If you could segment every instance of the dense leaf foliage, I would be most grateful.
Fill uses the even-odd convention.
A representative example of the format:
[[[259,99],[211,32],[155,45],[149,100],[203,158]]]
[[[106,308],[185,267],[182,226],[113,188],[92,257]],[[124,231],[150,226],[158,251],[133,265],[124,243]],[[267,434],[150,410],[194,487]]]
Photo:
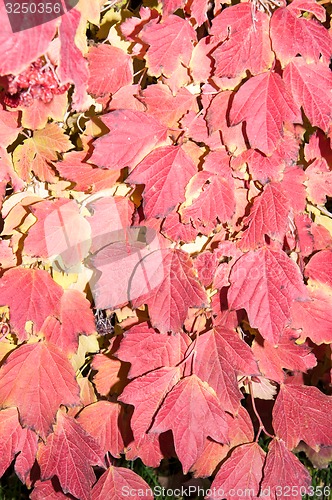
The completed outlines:
[[[0,5],[1,30],[0,191],[1,223],[0,261],[0,474],[11,467],[32,492],[31,499],[75,498],[81,500],[151,498],[153,492],[143,479],[123,465],[121,456],[157,469],[163,459],[177,457],[184,473],[211,480],[207,499],[299,498],[310,489],[310,475],[295,453],[303,450],[314,465],[326,467],[332,457],[332,398],[331,394],[332,294],[332,94],[330,8],[314,0],[251,1],[162,0],[157,4],[82,0],[62,17],[13,34],[2,1]]]

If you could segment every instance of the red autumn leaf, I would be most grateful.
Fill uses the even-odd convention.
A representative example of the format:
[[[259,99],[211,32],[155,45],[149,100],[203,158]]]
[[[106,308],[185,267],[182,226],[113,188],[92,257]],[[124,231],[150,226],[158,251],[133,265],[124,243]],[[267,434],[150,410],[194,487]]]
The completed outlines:
[[[284,252],[263,247],[257,251],[250,251],[238,259],[232,268],[229,280],[231,284],[228,294],[228,304],[231,309],[246,309],[251,326],[258,329],[263,338],[275,345],[277,344],[286,322],[290,319],[290,308],[293,300],[297,298],[307,298],[307,293],[298,267]]]
[[[5,273],[0,281],[0,305],[8,305],[10,309],[10,320],[11,326],[21,342],[27,339],[27,333],[25,329],[26,322],[33,321],[34,332],[38,332],[47,316],[53,315],[57,316],[60,311],[60,303],[63,292],[62,287],[55,283],[47,271],[36,269],[12,268]]]
[[[111,390],[114,390],[118,385],[120,381],[120,376],[119,374],[122,364],[119,360],[115,359],[104,354],[96,354],[93,359],[91,365],[92,368],[98,372],[93,376],[93,381],[97,390],[100,395],[105,396],[109,394]]]
[[[0,122],[1,126],[0,133],[0,142],[2,146],[6,148],[8,146],[14,141],[21,130],[21,127],[18,126],[18,116],[19,116],[17,112],[10,112],[0,109]]]
[[[75,183],[75,187],[73,189],[84,192],[89,191],[94,192],[112,187],[120,176],[120,171],[111,171],[95,167],[85,162],[87,156],[85,151],[72,151],[64,155],[63,161],[60,161],[55,164],[56,169],[62,178]]]
[[[314,2],[310,2],[310,7],[308,7],[309,3],[303,4],[302,0],[291,2],[287,7],[276,9],[272,16],[271,23],[270,33],[273,49],[276,53],[277,57],[284,66],[295,58],[299,54],[305,58],[308,63],[318,62],[322,54],[325,63],[329,63],[332,52],[332,41],[328,30],[314,19],[310,19],[303,17],[299,17],[301,10],[306,10],[310,12],[314,8],[314,13],[321,21],[325,20],[326,13],[324,7]]]
[[[167,249],[161,252],[162,258],[160,265],[157,269],[159,275],[155,282],[156,286],[147,293],[141,295],[133,302],[141,304],[144,303],[148,305],[151,322],[154,327],[163,333],[170,331],[177,332],[183,324],[188,312],[188,307],[195,307],[199,308],[204,307],[207,299],[205,290],[201,285],[196,277],[192,261],[189,255],[180,250]],[[145,259],[144,264],[148,270],[153,269],[156,263],[152,261],[156,258],[153,253],[149,253]]]
[[[197,97],[184,88],[180,89],[176,95],[173,95],[168,86],[159,82],[157,84],[149,86],[140,93],[137,97],[145,106],[148,114],[155,117],[158,120],[164,125],[170,128],[177,126],[179,120],[190,110],[198,112]]]
[[[65,495],[62,490],[60,484],[54,477],[52,480],[41,481],[39,480],[34,483],[34,488],[30,496],[31,500],[65,500],[69,498],[72,498],[71,495]]]
[[[195,227],[200,228],[200,225],[207,226],[208,234],[217,225],[218,221],[222,223],[230,220],[234,214],[235,208],[234,185],[232,177],[228,168],[228,171],[218,173],[205,170],[198,172],[191,180],[188,185],[186,192],[186,197],[194,201],[189,205],[185,204],[181,207],[180,212],[184,223],[188,223],[190,219]],[[218,155],[220,152],[213,152],[212,155]]]
[[[283,135],[283,131],[282,126],[284,122],[301,122],[301,116],[299,111],[280,76],[276,73],[272,72],[268,72],[251,78],[242,85],[235,95],[230,114],[231,125],[235,125],[243,121],[247,123],[246,131],[251,147],[256,148],[268,155],[272,153],[276,148]]]
[[[60,50],[59,63],[57,70],[59,76],[62,83],[74,83],[75,87],[73,97],[73,104],[75,109],[80,110],[86,110],[89,105],[86,92],[89,75],[88,66],[87,62],[80,49],[75,43],[75,38],[78,31],[81,20],[81,13],[76,9],[72,9],[61,17],[61,23],[59,29],[59,35],[61,46]]]
[[[237,375],[258,375],[259,371],[249,346],[238,337],[237,333],[223,328],[217,328],[199,336],[197,341],[194,368],[194,373],[202,380],[208,383],[215,391],[221,403],[223,408],[233,414],[237,413],[242,395],[238,387]]]
[[[275,183],[268,183],[265,187],[260,196],[256,197],[251,210],[249,216],[244,219],[244,225],[248,224],[248,228],[244,231],[239,245],[242,250],[254,249],[266,243],[264,237],[268,236],[282,244],[289,224],[288,218],[289,210],[288,200],[281,190],[279,185]]]
[[[218,77],[234,78],[239,76],[243,78],[248,70],[254,75],[261,73],[271,67],[274,59],[274,55],[271,49],[271,43],[269,37],[269,18],[266,13],[257,11],[255,14],[255,23],[253,20],[251,3],[245,3],[232,6],[222,11],[214,20],[210,33],[219,39],[223,41],[211,54],[215,62],[215,68],[214,75]]]
[[[332,288],[332,277],[331,273],[332,257],[332,250],[325,250],[320,252],[319,252],[312,256],[304,271],[305,275],[310,279],[328,286]]]
[[[0,268],[3,269],[7,269],[13,267],[17,264],[17,259],[10,246],[10,241],[6,240],[0,240]]]
[[[297,58],[288,64],[285,69],[283,74],[283,78],[297,106],[302,107],[312,126],[319,126],[323,131],[327,132],[331,126],[332,116],[331,112],[332,102],[332,75],[330,70],[327,66],[320,62],[313,64],[308,64],[301,58]]]
[[[18,419],[18,413],[16,408],[9,408],[0,411],[0,427],[1,431],[0,452],[0,476],[4,476],[3,475],[13,460],[16,453],[21,452],[21,448],[23,431]]]
[[[18,107],[22,113],[22,117],[21,121],[24,128],[35,129],[44,129],[48,122],[49,117],[50,118],[56,121],[61,121],[68,106],[68,98],[67,93],[56,95],[54,95],[52,101],[45,103],[39,99],[35,99],[29,107],[20,106]]]
[[[191,223],[187,224],[182,223],[179,216],[178,212],[173,211],[165,218],[162,226],[161,233],[167,237],[175,241],[182,241],[188,243],[195,240],[197,235],[197,230],[193,227]]]
[[[181,146],[165,146],[154,150],[139,163],[126,180],[126,182],[136,184],[144,184],[145,186],[143,193],[143,207],[145,215],[147,219],[154,217],[164,217],[170,213],[178,204],[185,200],[185,188],[189,180],[193,177],[197,170],[192,160],[185,152]]]
[[[120,412],[122,407],[119,404],[101,400],[87,406],[79,413],[77,420],[85,431],[94,438],[105,455],[109,451],[113,457],[120,458],[120,453],[123,453],[124,445],[122,436],[119,427],[121,420]]]
[[[188,21],[179,17],[171,14],[163,23],[159,24],[151,22],[144,27],[141,33],[142,40],[149,45],[146,57],[150,75],[158,77],[162,74],[167,77],[171,77],[181,64],[188,67],[190,60],[193,47],[192,41],[196,41],[196,33]]]
[[[16,406],[19,411],[20,420],[22,425],[34,430],[44,439],[51,431],[59,405],[75,406],[79,404],[79,388],[76,381],[74,370],[66,357],[55,346],[38,343],[23,345],[11,353],[0,370],[0,406],[5,407]]]
[[[28,65],[46,52],[48,47],[56,32],[56,20],[51,21],[28,29],[24,29],[13,33],[9,20],[4,3],[0,3],[0,16],[2,20],[2,27],[0,37],[0,43],[6,57],[3,57],[0,63],[0,71],[1,75],[12,74],[18,74],[24,70]],[[17,22],[22,23],[24,17],[16,14]]]
[[[83,429],[77,421],[63,413],[60,409],[57,415],[57,422],[53,433],[48,436],[46,443],[40,445],[37,456],[37,460],[41,470],[41,476],[42,480],[50,479],[57,475],[64,493],[70,493],[76,497],[85,500],[89,500],[91,497],[90,489],[95,481],[95,476],[91,465],[98,465],[105,468],[102,451],[96,441],[88,434]]]
[[[327,197],[332,197],[332,172],[329,167],[325,159],[316,159],[306,170],[305,172],[308,179],[306,182],[308,197],[313,203],[323,205],[327,202]]]
[[[252,347],[253,354],[258,363],[261,373],[267,378],[280,383],[284,382],[285,376],[283,368],[293,371],[300,371],[305,372],[317,365],[317,361],[315,356],[311,351],[307,344],[298,345],[289,337],[291,332],[289,329],[286,329],[279,341],[277,346],[274,346],[266,340],[261,339],[256,337]]]
[[[135,473],[132,470],[120,467],[115,467],[111,466],[99,479],[97,483],[94,486],[91,493],[91,500],[103,500],[106,498],[111,498],[115,500],[119,500],[128,493],[133,500],[149,500],[153,497],[153,492],[145,481]]]
[[[31,472],[35,461],[38,448],[38,435],[34,432],[29,429],[24,428],[22,433],[20,445],[20,452],[16,458],[15,463],[15,471],[17,475],[23,483],[30,487],[32,483],[31,476],[32,476]]]
[[[190,468],[198,458],[203,450],[204,444],[204,438],[210,437],[216,441],[223,443],[228,442],[228,428],[225,413],[222,409],[220,402],[213,390],[207,383],[203,382],[195,375],[192,375],[183,379],[169,392],[155,418],[151,431],[159,433],[171,429],[173,433],[176,452],[182,464],[184,473],[187,473]]]
[[[200,456],[191,469],[195,477],[206,477],[211,476],[220,462],[228,455],[230,450],[235,447],[244,443],[252,442],[254,438],[254,433],[251,419],[248,413],[241,405],[237,415],[232,416],[226,413],[226,416],[229,427],[229,444],[221,444],[211,440],[210,438],[206,439],[204,449]]]
[[[133,74],[132,61],[131,57],[118,47],[114,47],[110,45],[102,44],[95,47],[91,47],[87,56],[89,67],[90,76],[88,82],[88,91],[92,94],[99,96],[109,93],[113,94],[126,85],[132,84]]]
[[[211,134],[217,130],[221,134],[222,142],[227,148],[229,151],[239,153],[246,150],[246,145],[242,130],[242,123],[232,127],[229,126],[228,117],[228,111],[230,104],[230,100],[233,93],[230,91],[224,91],[216,94],[211,101],[207,108],[205,117],[208,129]]]
[[[30,206],[30,210],[35,216],[37,220],[30,230],[25,243],[25,252],[30,256],[55,259],[61,269],[65,270],[81,262],[88,254],[91,244],[90,238],[91,234],[90,226],[88,222],[80,213],[80,207],[76,201],[62,198],[53,201],[45,200]]]
[[[90,202],[87,206],[88,210],[93,214],[88,219],[91,229],[92,244],[91,245],[91,252],[95,252],[106,245],[118,240],[119,236],[121,237],[125,229],[132,224],[132,220],[134,211],[134,204],[126,197],[115,196],[113,197],[102,197]]]
[[[264,496],[264,492],[268,492],[273,499],[279,496],[285,495],[289,487],[289,497],[295,500],[301,500],[311,484],[311,477],[308,471],[295,455],[287,449],[284,442],[278,439],[273,439],[270,443],[265,465],[264,468],[264,477],[261,486],[261,496]]]
[[[46,340],[55,345],[64,353],[68,355],[72,354],[78,349],[78,340],[80,334],[91,335],[96,331],[94,316],[90,306],[90,302],[86,298],[84,294],[78,290],[72,289],[65,290],[61,298],[60,309],[58,317],[50,316],[45,320],[41,328]]]
[[[332,438],[330,430],[332,423],[332,397],[324,394],[316,387],[288,384],[282,385],[273,409],[273,426],[277,436],[284,441],[288,449],[293,450],[301,440],[317,451],[322,446],[331,446],[332,442]]]
[[[122,402],[135,406],[135,409],[131,421],[131,427],[136,440],[142,439],[147,431],[148,431],[152,424],[154,416],[160,407],[165,397],[179,380],[180,376],[180,369],[172,367],[164,367],[157,370],[152,371],[147,374],[137,378],[128,384],[118,399]]]
[[[131,170],[150,152],[156,147],[165,144],[167,128],[154,118],[146,113],[136,111],[119,109],[102,116],[102,121],[109,128],[109,133],[97,139],[94,143],[94,151],[90,159],[91,162],[100,167],[116,170],[121,169],[128,166]]]
[[[89,281],[94,296],[96,307],[100,309],[123,307],[128,301],[133,301],[147,292],[155,292],[156,288],[161,284],[167,275],[167,269],[163,263],[164,257],[164,252],[160,246],[164,243],[155,231],[149,227],[131,227],[109,234],[116,239],[103,247],[91,259],[91,266],[96,269],[95,278]],[[105,238],[109,237],[106,232]]]
[[[124,361],[132,363],[128,374],[128,378],[135,378],[147,372],[158,368],[177,365],[183,357],[189,342],[188,337],[182,333],[165,335],[158,333],[146,323],[142,323],[134,326],[124,333],[124,337],[121,341],[119,349],[115,353],[116,357]]]
[[[291,308],[291,324],[292,328],[295,328],[302,339],[310,338],[317,345],[324,343],[328,344],[332,342],[332,319],[330,313],[332,302],[332,292],[329,292],[323,288],[322,289],[318,288],[317,290],[309,290],[309,301],[294,301]]]
[[[250,492],[249,498],[253,498],[258,495],[260,483],[262,476],[262,469],[265,458],[265,453],[257,443],[249,443],[238,447],[233,450],[231,455],[222,465],[211,485],[212,494],[209,494],[207,498],[215,500],[229,499],[233,498],[237,500],[244,498],[243,494],[237,493],[246,491]],[[222,493],[218,493],[218,489],[222,491]]]

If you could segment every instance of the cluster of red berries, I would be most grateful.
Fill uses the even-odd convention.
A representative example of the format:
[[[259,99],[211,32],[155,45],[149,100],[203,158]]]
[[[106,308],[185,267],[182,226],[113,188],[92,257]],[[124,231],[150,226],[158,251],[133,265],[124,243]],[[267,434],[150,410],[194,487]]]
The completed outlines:
[[[35,99],[39,99],[45,103],[51,102],[54,96],[66,92],[70,84],[60,85],[53,69],[49,63],[45,64],[44,59],[40,58],[34,62],[25,70],[20,74],[16,76],[12,75],[7,75],[7,84],[6,93],[4,99],[5,104],[13,108],[20,106],[29,107]]]

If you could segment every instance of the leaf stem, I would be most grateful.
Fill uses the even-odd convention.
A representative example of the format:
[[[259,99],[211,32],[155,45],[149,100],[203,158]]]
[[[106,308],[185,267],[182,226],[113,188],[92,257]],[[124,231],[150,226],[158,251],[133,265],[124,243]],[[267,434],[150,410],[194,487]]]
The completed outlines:
[[[249,390],[251,398],[252,406],[259,423],[259,428],[258,432],[256,436],[255,442],[258,442],[260,435],[262,431],[270,438],[274,438],[274,436],[272,435],[266,430],[259,414],[256,407],[255,400],[253,393],[252,381],[248,379]]]

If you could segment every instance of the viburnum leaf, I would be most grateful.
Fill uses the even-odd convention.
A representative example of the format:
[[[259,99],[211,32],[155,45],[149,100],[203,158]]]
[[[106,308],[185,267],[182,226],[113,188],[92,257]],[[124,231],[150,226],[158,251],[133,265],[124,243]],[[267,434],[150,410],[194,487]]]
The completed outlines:
[[[64,494],[58,481],[56,477],[51,480],[41,481],[39,480],[34,483],[34,487],[32,492],[30,496],[31,500],[67,500],[70,496]]]
[[[131,363],[131,367],[128,374],[128,378],[135,378],[149,371],[163,367],[174,366],[181,361],[188,346],[189,341],[188,336],[181,333],[164,335],[157,332],[146,323],[142,323],[134,326],[124,333],[124,337],[121,341],[120,346],[115,355],[120,359]]]
[[[8,408],[0,411],[0,434],[1,438],[0,445],[0,476],[2,476],[13,460],[15,455],[16,454],[21,451],[22,438],[23,434],[23,430],[19,422],[17,408]]]
[[[233,417],[229,414],[225,413],[229,427],[229,444],[221,444],[211,440],[210,438],[206,439],[204,449],[200,456],[191,469],[195,477],[207,477],[212,475],[218,465],[228,454],[231,449],[244,443],[252,442],[254,438],[254,432],[252,422],[250,416],[243,406],[240,406],[238,414]]]
[[[124,448],[123,439],[119,427],[121,420],[120,412],[122,407],[119,404],[101,400],[87,406],[79,413],[77,420],[86,432],[95,438],[101,449],[105,454],[109,451],[113,457],[120,458],[120,453],[122,453]]]
[[[162,260],[159,266],[155,272],[159,279],[156,279],[154,289],[147,293],[138,296],[132,305],[144,303],[148,305],[151,322],[154,327],[163,333],[170,331],[176,332],[181,328],[186,317],[189,307],[201,308],[205,306],[207,300],[205,290],[199,282],[195,274],[192,260],[189,255],[181,250],[174,249],[166,249],[161,252]],[[156,258],[153,253],[149,253],[144,260],[144,264],[148,270],[154,269],[155,263],[152,261]]]
[[[332,288],[332,276],[330,271],[332,263],[332,250],[324,250],[314,254],[310,259],[308,264],[306,265],[304,273],[306,277],[310,278],[310,280],[313,280],[324,285],[327,285]]]
[[[51,478],[57,476],[64,492],[69,493],[83,500],[91,500],[91,488],[96,479],[91,465],[98,465],[105,468],[102,451],[94,438],[87,434],[76,420],[59,410],[57,416],[57,421],[53,433],[48,436],[46,443],[40,445],[37,456],[37,460],[41,470],[41,477],[43,481]]]
[[[63,129],[53,122],[46,125],[44,129],[35,131],[32,137],[25,140],[23,144],[16,147],[13,154],[13,159],[15,170],[23,180],[30,181],[33,173],[40,181],[52,182],[56,179],[53,162],[57,160],[57,152],[61,153],[67,151],[73,147],[68,136],[65,134]]]
[[[259,374],[259,370],[248,345],[240,339],[236,333],[222,328],[216,328],[198,337],[194,367],[194,373],[203,381],[207,382],[215,391],[221,403],[223,408],[231,413],[237,413],[242,395],[238,387],[237,374],[250,375]]]
[[[47,316],[53,315],[57,316],[60,312],[60,306],[63,290],[51,277],[46,271],[37,269],[10,268],[0,279],[0,305],[8,305],[10,309],[10,320],[12,328],[21,342],[27,339],[27,334],[25,327],[27,321],[32,321],[34,324],[34,331],[38,332]]]
[[[325,10],[323,6],[319,5],[315,2],[311,2],[311,9],[300,0],[291,3],[286,7],[279,8],[274,11],[271,21],[270,33],[273,49],[276,53],[277,57],[284,67],[286,64],[295,59],[299,54],[305,58],[308,63],[318,62],[322,54],[325,63],[329,63],[332,52],[332,40],[330,34],[326,28],[314,19],[310,19],[303,17],[299,17],[301,10],[305,10],[312,11],[313,6],[315,10],[314,14],[323,22],[325,19]]]
[[[41,329],[47,341],[55,345],[64,353],[68,355],[72,354],[78,349],[78,339],[80,334],[90,335],[96,331],[95,321],[93,313],[90,306],[90,303],[81,291],[73,289],[65,290],[61,298],[60,307],[58,318],[52,316],[48,316],[41,327]]]
[[[15,266],[17,264],[17,260],[16,256],[13,252],[13,251],[10,247],[10,241],[6,240],[0,240],[0,268],[3,269],[8,269]]]
[[[135,439],[138,440],[148,431],[152,424],[153,418],[163,401],[165,397],[174,386],[180,380],[180,369],[173,367],[165,367],[152,371],[147,374],[137,378],[128,384],[118,399],[122,402],[133,405],[135,408],[131,421],[131,426]]]
[[[21,127],[18,126],[18,113],[14,112],[10,112],[0,109],[0,122],[1,126],[0,133],[0,142],[3,147],[7,147],[14,141],[21,130]]]
[[[87,207],[92,214],[88,219],[91,229],[92,241],[91,248],[91,252],[95,252],[108,244],[116,241],[123,236],[123,231],[132,224],[134,209],[134,204],[126,197],[115,196],[113,197],[102,197],[95,200],[88,204]]]
[[[230,457],[223,463],[211,485],[212,493],[207,496],[208,499],[215,500],[232,499],[239,500],[243,498],[243,495],[236,492],[245,491],[250,491],[250,498],[254,498],[253,495],[258,496],[260,484],[262,477],[262,470],[265,458],[265,453],[257,443],[249,443],[237,447],[233,450]],[[223,492],[218,494],[218,490]]]
[[[108,395],[111,389],[113,389],[119,385],[120,381],[119,371],[120,371],[122,364],[118,359],[115,359],[104,354],[96,354],[93,359],[91,363],[91,367],[97,372],[93,378],[93,382],[99,394],[103,396]]]
[[[64,270],[81,262],[88,254],[91,244],[90,238],[91,234],[91,229],[89,223],[80,213],[80,208],[76,201],[62,198],[53,201],[49,200],[44,200],[30,206],[30,210],[37,219],[36,223],[30,228],[26,240],[24,249],[27,254],[34,257],[38,257],[56,259],[58,266]]]
[[[308,179],[306,182],[308,197],[313,203],[318,204],[324,205],[327,201],[327,197],[332,197],[332,172],[329,167],[326,160],[323,158],[321,159],[317,158],[306,170],[305,172]]]
[[[48,345],[42,342],[32,344],[22,345],[11,353],[0,370],[0,406],[4,407],[17,406],[22,425],[34,430],[44,439],[51,431],[59,404],[70,406],[79,405],[79,389],[75,377],[75,373],[67,358],[59,349],[51,344]]]
[[[154,150],[139,163],[126,180],[126,182],[136,184],[144,184],[145,186],[143,193],[143,207],[145,215],[147,219],[154,217],[164,217],[170,213],[178,204],[185,200],[185,188],[189,180],[193,177],[197,170],[191,158],[185,152],[181,146],[165,146]]]
[[[111,46],[111,45],[102,44],[95,47],[91,47],[87,56],[89,67],[90,76],[88,82],[88,92],[97,96],[101,96],[109,93],[113,94],[124,86],[132,83],[133,75],[132,61],[131,57],[120,48]]]
[[[80,28],[81,18],[81,14],[78,9],[72,9],[63,16],[59,28],[60,49],[59,64],[57,70],[59,76],[62,83],[74,83],[75,87],[72,99],[74,108],[78,110],[86,110],[89,105],[88,96],[86,91],[89,74],[87,62],[82,52],[75,42],[77,33]]]
[[[253,21],[251,3],[242,3],[223,10],[213,21],[212,28],[210,34],[223,41],[211,54],[215,62],[215,68],[214,75],[218,77],[234,78],[239,76],[244,77],[247,69],[254,75],[256,75],[270,68],[274,59],[274,55],[271,49],[271,43],[269,37],[269,19],[266,13],[257,11],[255,14],[255,21]]]
[[[298,267],[282,250],[274,250],[264,247],[256,251],[249,251],[237,260],[232,268],[229,280],[231,284],[228,294],[228,304],[231,309],[246,309],[251,326],[259,329],[261,336],[274,345],[278,344],[280,336],[286,323],[290,318],[290,307],[294,299],[299,298],[303,299],[307,298],[307,292]]]
[[[303,494],[311,484],[311,477],[308,471],[295,455],[287,449],[283,440],[275,438],[270,442],[264,470],[264,475],[261,487],[261,495],[263,498],[265,493],[269,493],[271,498],[278,498],[280,492],[284,491],[291,485],[291,498],[295,500],[302,500]]]
[[[12,74],[16,75],[22,72],[27,66],[45,53],[56,32],[56,20],[54,19],[46,23],[30,28],[27,26],[21,31],[13,32],[6,10],[5,3],[0,3],[0,16],[3,21],[0,37],[0,42],[6,57],[2,58],[0,65],[0,71],[1,75]],[[24,16],[14,14],[17,18],[17,22],[23,27]]]
[[[94,295],[96,307],[101,309],[121,307],[129,301],[133,301],[148,291],[154,291],[164,280],[167,270],[163,266],[163,251],[160,246],[164,243],[153,229],[141,226],[116,231],[110,234],[115,240],[104,246],[96,253],[92,257],[90,262],[92,267],[96,270],[95,279],[90,280],[90,285]],[[105,238],[110,236],[106,233]]]
[[[171,77],[181,64],[188,67],[193,49],[193,41],[197,40],[195,31],[187,20],[171,14],[163,23],[157,24],[153,22],[148,23],[143,29],[140,36],[143,41],[149,45],[147,53],[145,56],[150,74],[157,77],[162,74],[166,77]]]
[[[68,104],[68,98],[67,93],[57,95],[53,95],[52,101],[44,103],[41,99],[35,99],[29,107],[20,106],[18,107],[22,112],[21,122],[23,127],[33,130],[38,129],[44,129],[49,119],[52,119],[56,121],[61,121],[66,111]]]
[[[102,121],[109,128],[109,133],[97,139],[94,143],[94,151],[89,161],[100,167],[117,170],[127,167],[132,169],[150,152],[156,147],[166,143],[167,131],[166,127],[154,118],[146,113],[136,111],[119,109],[102,116]]]
[[[273,426],[277,436],[284,441],[288,449],[293,450],[301,440],[308,444],[314,450],[318,451],[321,446],[332,446],[332,437],[330,431],[332,423],[332,397],[324,394],[316,387],[290,384],[282,384],[273,409]]]
[[[15,461],[15,472],[22,482],[28,484],[26,485],[31,485],[31,474],[30,473],[35,462],[37,452],[38,448],[38,443],[39,439],[37,434],[33,431],[27,428],[22,429],[22,433],[20,445],[20,452]]]
[[[310,338],[315,344],[319,345],[323,343],[332,343],[332,322],[331,315],[329,314],[332,304],[332,292],[322,288],[312,290],[309,290],[309,301],[294,301],[291,308],[291,324],[292,328],[295,328],[302,339]]]
[[[230,112],[230,117],[231,125],[235,125],[243,121],[246,121],[246,131],[251,147],[256,148],[268,155],[274,151],[283,135],[283,130],[282,126],[284,122],[297,122],[301,123],[301,116],[298,108],[294,102],[283,81],[277,73],[271,72],[267,72],[248,79],[240,88],[236,93],[234,99]]]
[[[179,120],[190,110],[197,112],[198,108],[196,96],[191,93],[185,88],[181,88],[174,96],[167,85],[158,82],[157,84],[149,86],[140,93],[137,97],[146,107],[147,113],[153,116],[163,124],[169,128],[176,127]]]
[[[73,188],[75,191],[94,192],[110,188],[113,186],[120,175],[120,171],[107,170],[96,167],[85,162],[87,155],[85,151],[71,151],[65,154],[63,161],[59,161],[54,165],[61,177],[75,184]]]
[[[120,500],[127,492],[133,500],[149,500],[153,497],[153,492],[145,481],[139,476],[131,470],[123,467],[115,467],[111,466],[99,479],[97,483],[94,486],[91,493],[91,500],[103,500],[106,498],[111,498],[115,500]]]
[[[200,224],[207,227],[208,234],[217,224],[219,220],[220,223],[230,221],[234,213],[235,209],[234,184],[233,179],[228,168],[228,171],[219,173],[206,170],[198,172],[191,180],[188,185],[186,192],[186,196],[192,203],[185,202],[180,209],[180,213],[185,224],[191,220],[195,227],[200,228]],[[213,152],[217,154],[220,152]]]
[[[321,62],[308,64],[301,58],[297,58],[287,65],[284,71],[283,76],[284,81],[292,95],[295,103],[300,107],[301,106],[312,125],[320,127],[323,131],[327,132],[331,126],[332,118],[331,108],[332,106],[332,75],[330,69]]]
[[[254,249],[264,244],[264,235],[266,235],[282,244],[289,224],[288,218],[289,210],[288,200],[277,183],[268,183],[265,187],[261,195],[255,198],[252,208],[248,217],[244,219],[244,225],[248,224],[248,228],[244,232],[239,245],[242,250]]]
[[[284,382],[285,376],[283,368],[293,371],[300,371],[305,372],[317,365],[317,361],[315,355],[311,351],[307,344],[297,345],[290,337],[291,330],[286,329],[279,341],[277,346],[274,346],[266,340],[256,337],[251,348],[260,368],[261,373],[266,377],[279,383]]]
[[[171,429],[173,433],[176,452],[182,464],[184,473],[187,473],[190,468],[196,461],[203,450],[204,444],[204,438],[209,436],[217,442],[228,443],[228,426],[225,413],[223,410],[220,402],[212,388],[206,383],[202,382],[196,375],[191,375],[183,379],[169,392],[155,418],[154,423],[150,431],[160,433]]]

